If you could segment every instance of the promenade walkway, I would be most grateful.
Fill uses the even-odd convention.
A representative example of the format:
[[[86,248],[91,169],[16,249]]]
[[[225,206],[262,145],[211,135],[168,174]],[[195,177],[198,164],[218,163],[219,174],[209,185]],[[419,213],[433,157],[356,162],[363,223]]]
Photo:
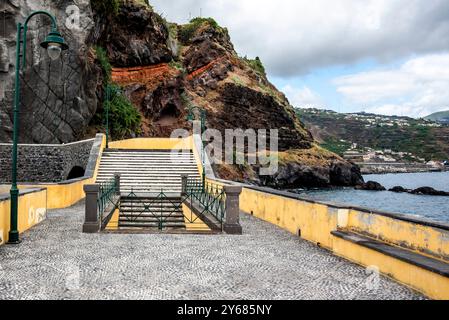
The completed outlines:
[[[70,209],[49,211],[47,220],[23,235],[23,243],[18,246],[0,246],[0,299],[424,299],[421,295],[382,276],[368,275],[365,269],[337,257],[274,226],[247,215],[242,215],[243,236],[220,235],[216,236],[133,234],[98,234],[90,235],[81,233],[84,205],[80,203]]]

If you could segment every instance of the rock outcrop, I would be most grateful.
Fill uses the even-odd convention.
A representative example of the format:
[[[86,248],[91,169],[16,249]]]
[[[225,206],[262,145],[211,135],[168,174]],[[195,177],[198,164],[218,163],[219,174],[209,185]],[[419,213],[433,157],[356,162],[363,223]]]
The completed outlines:
[[[410,190],[409,190],[401,186],[396,186],[388,190],[391,192],[400,193],[406,193],[412,191]]]
[[[90,39],[90,41],[106,49],[112,65],[118,67],[125,67],[146,66],[172,61],[172,51],[167,42],[169,36],[167,28],[164,21],[161,16],[151,10],[148,6],[127,0],[121,6],[117,15],[97,13],[95,31]]]
[[[449,192],[435,190],[434,188],[428,187],[421,187],[410,192],[411,194],[420,195],[439,196],[449,196]]]
[[[381,185],[380,183],[372,181],[368,181],[368,182],[357,185],[356,188],[357,190],[374,191],[386,191],[386,188]]]

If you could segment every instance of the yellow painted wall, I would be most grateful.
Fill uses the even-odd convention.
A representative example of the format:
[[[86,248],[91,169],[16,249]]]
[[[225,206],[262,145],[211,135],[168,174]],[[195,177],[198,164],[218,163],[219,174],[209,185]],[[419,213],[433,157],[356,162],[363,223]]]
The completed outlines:
[[[449,299],[449,279],[416,266],[399,260],[339,238],[332,236],[331,232],[338,229],[360,232],[393,244],[401,244],[405,242],[412,248],[420,250],[424,248],[430,252],[437,253],[446,253],[449,249],[449,232],[435,228],[422,226],[409,222],[374,214],[370,214],[355,210],[339,209],[323,204],[316,203],[274,195],[246,188],[243,189],[240,199],[240,209],[245,212],[278,226],[296,235],[301,231],[301,238],[316,243],[340,256],[363,266],[377,266],[381,272],[435,299]]]
[[[190,150],[192,146],[191,142],[190,137],[185,139],[155,138],[140,138],[125,140],[110,142],[109,144],[109,148],[114,149],[118,149],[151,150],[162,150],[183,149]]]
[[[421,268],[416,266],[385,255],[376,251],[369,249],[339,238],[335,238],[334,241],[333,253],[363,266],[377,266],[381,272],[391,278],[427,295],[429,298],[449,300],[449,278],[440,275]]]
[[[435,228],[405,222],[389,217],[357,211],[352,209],[349,214],[349,221],[348,228],[358,233],[365,234],[376,239],[423,253],[427,255],[449,261],[449,233]]]
[[[42,221],[46,218],[47,210],[47,192],[46,189],[19,196],[18,224],[19,232],[21,233],[29,229]],[[0,201],[0,246],[8,241],[8,235],[10,227],[10,210],[11,200]]]
[[[326,205],[304,202],[244,188],[240,197],[240,209],[245,212],[252,213],[257,217],[280,227],[298,236],[298,231],[301,230],[301,236],[305,239],[317,243],[326,248],[331,249],[333,240],[332,231],[336,230],[337,220],[337,210],[330,211]]]

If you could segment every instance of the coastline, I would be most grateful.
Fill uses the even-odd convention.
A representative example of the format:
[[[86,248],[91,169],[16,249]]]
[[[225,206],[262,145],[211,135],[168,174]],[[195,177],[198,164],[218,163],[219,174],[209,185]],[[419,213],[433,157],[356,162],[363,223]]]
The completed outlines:
[[[445,172],[449,171],[449,167],[437,167],[425,164],[407,163],[356,163],[360,168],[363,175],[379,174],[410,173],[415,173],[438,172]]]

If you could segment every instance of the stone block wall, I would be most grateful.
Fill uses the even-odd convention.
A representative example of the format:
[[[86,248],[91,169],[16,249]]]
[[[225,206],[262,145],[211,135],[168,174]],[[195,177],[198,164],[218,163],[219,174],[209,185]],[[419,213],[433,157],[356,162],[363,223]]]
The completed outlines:
[[[95,139],[92,139],[79,142],[61,145],[19,145],[18,152],[18,181],[29,183],[53,183],[67,180],[70,171],[75,167],[80,167],[86,169]],[[0,183],[11,183],[12,148],[12,144],[0,144]]]

